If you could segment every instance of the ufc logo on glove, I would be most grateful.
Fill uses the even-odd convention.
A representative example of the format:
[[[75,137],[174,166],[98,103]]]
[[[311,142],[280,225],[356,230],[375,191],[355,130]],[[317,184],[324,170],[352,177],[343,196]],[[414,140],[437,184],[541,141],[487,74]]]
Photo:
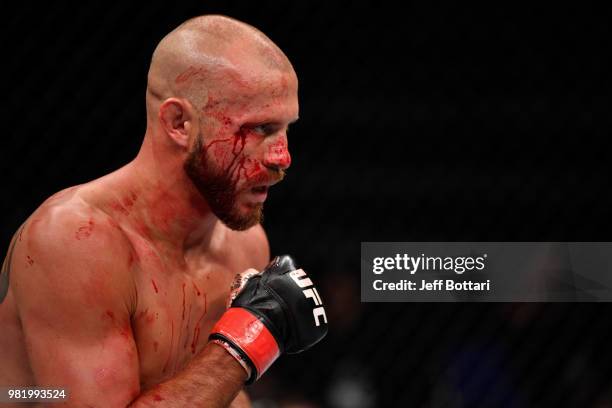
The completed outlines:
[[[254,272],[242,277],[242,282],[236,285],[237,289],[229,308],[212,329],[209,340],[223,347],[244,367],[247,374],[247,385],[260,377],[282,353],[292,354],[301,352],[310,348],[322,339],[328,332],[327,320],[322,300],[312,281],[303,270],[298,268],[294,260],[289,255],[277,256],[261,273]]]
[[[317,327],[321,325],[320,324],[319,317],[323,317],[324,322],[327,323],[325,311],[322,305],[322,301],[318,293],[311,280],[307,276],[306,272],[300,269],[290,272],[289,274],[296,284],[301,288],[313,286],[311,288],[303,290],[303,293],[306,298],[312,298],[316,306],[321,306],[314,309],[313,312],[314,319]]]

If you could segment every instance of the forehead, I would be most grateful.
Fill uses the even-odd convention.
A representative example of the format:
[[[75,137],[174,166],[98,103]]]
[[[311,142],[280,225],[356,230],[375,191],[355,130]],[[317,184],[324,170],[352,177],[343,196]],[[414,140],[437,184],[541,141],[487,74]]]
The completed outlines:
[[[298,117],[298,82],[294,71],[284,71],[265,69],[255,66],[250,66],[245,69],[229,69],[224,72],[223,79],[209,94],[209,100],[206,107],[211,108],[222,109],[229,115],[237,119],[250,117],[255,120],[266,120],[265,116],[270,120],[292,122]]]

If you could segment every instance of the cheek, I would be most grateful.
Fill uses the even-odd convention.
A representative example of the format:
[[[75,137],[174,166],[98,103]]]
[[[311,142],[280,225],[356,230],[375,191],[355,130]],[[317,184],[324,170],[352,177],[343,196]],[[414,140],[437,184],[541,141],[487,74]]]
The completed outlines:
[[[261,162],[257,160],[245,157],[241,159],[237,168],[234,175],[236,179],[236,182],[240,181],[248,183],[254,183],[265,182],[267,179],[267,172]]]
[[[205,166],[208,161],[224,174],[229,176],[235,184],[241,180],[252,181],[258,178],[265,179],[265,168],[260,161],[251,156],[251,152],[255,150],[260,142],[261,136],[253,133],[239,131],[233,134],[226,133],[212,140],[206,142],[202,150],[202,161]]]
[[[262,174],[266,173],[264,166],[262,165],[260,161],[256,160],[248,160],[245,167],[246,173],[247,178],[252,179],[253,179]]]
[[[231,135],[217,138],[206,143],[203,150],[203,156],[207,157],[215,163],[217,167],[225,172],[230,171],[236,166],[236,162],[244,156],[244,152],[247,142],[245,135],[239,133]]]
[[[202,162],[205,166],[207,160],[214,162],[217,168],[225,172],[230,171],[236,166],[236,162],[240,159],[250,138],[245,132],[235,131],[233,122],[223,109],[217,110],[207,109],[204,114],[209,118],[213,119],[213,126],[204,130],[205,134],[213,136],[203,141],[202,158]]]

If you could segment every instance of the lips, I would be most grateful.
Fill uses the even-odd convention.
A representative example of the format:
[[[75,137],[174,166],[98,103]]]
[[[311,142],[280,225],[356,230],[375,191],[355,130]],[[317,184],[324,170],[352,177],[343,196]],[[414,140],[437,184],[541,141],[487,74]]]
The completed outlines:
[[[261,185],[263,186],[259,186],[251,188],[251,192],[252,192],[256,194],[260,194],[267,193],[268,187],[267,185]]]
[[[282,176],[281,178],[277,178],[260,180],[253,184],[253,187],[251,187],[250,191],[254,193],[260,193],[267,192],[268,189],[272,186],[278,183],[282,180]]]
[[[268,188],[267,184],[262,186],[257,186],[250,189],[251,196],[254,202],[258,203],[262,203],[266,200],[267,196]]]
[[[269,188],[274,185],[281,181],[283,177],[274,177],[274,178],[258,180],[251,188],[246,190],[250,193],[251,200],[258,203],[262,203],[266,200]]]

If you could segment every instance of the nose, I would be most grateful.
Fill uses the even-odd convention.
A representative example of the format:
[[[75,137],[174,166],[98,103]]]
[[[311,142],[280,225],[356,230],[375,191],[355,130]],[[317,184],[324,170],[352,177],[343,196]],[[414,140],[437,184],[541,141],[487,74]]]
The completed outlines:
[[[285,170],[290,166],[291,162],[291,157],[289,152],[286,138],[282,138],[282,139],[275,141],[269,145],[266,154],[265,154],[263,163],[266,167],[275,169],[280,170]]]

